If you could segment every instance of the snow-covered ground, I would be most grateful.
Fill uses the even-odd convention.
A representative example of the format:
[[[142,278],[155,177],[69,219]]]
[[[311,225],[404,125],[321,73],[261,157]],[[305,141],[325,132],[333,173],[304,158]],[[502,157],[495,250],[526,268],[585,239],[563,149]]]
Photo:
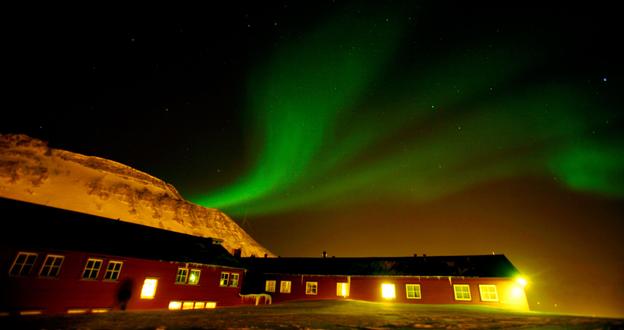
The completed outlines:
[[[46,142],[23,135],[0,135],[0,197],[13,199],[106,217],[197,236],[218,238],[223,240],[223,246],[231,251],[241,248],[243,256],[273,254],[258,243],[224,213],[216,209],[206,208],[186,201],[173,186],[155,177],[120,163],[99,157],[83,155],[63,150],[49,148]],[[3,221],[15,221],[12,219],[3,219]]]
[[[220,329],[224,328],[245,329],[394,329],[401,328],[454,329],[490,329],[494,328],[553,329],[624,329],[624,320],[548,314],[526,312],[519,313],[473,306],[428,305],[376,303],[353,301],[310,301],[252,307],[235,307],[196,311],[119,312],[91,315],[38,316],[15,318],[0,318],[0,329],[161,329]]]

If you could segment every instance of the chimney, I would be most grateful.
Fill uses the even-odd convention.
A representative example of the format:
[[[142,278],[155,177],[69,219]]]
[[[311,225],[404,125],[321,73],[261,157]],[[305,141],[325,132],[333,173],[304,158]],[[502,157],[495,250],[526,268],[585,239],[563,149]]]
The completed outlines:
[[[322,252],[322,257],[325,258],[327,257],[327,252],[325,251]]]
[[[264,258],[268,258],[268,254],[266,252],[264,255]]]

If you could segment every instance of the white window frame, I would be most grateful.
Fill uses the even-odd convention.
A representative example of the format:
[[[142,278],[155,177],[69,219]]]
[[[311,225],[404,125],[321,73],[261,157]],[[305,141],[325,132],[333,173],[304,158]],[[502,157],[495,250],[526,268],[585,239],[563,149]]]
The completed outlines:
[[[305,294],[308,295],[318,295],[318,282],[308,281],[306,281],[306,290]]]
[[[88,258],[82,273],[82,280],[97,280],[100,271],[103,264],[103,259],[95,258]],[[89,265],[90,261],[92,263],[90,267]],[[95,276],[92,275],[95,273]]]
[[[420,284],[408,283],[409,284],[405,284],[406,296],[407,299],[422,299],[422,295],[421,286]],[[411,291],[415,294],[415,295],[411,297],[410,296],[410,287],[415,289]]]
[[[176,273],[175,284],[186,284],[188,279],[189,273],[189,269],[186,267],[178,267]],[[182,275],[181,273],[182,271]]]
[[[227,287],[229,283],[229,275],[231,275],[227,272],[221,272],[219,284],[220,287]]]
[[[39,272],[39,276],[42,277],[52,278],[56,278],[60,276],[60,272],[65,256],[61,255],[48,254],[44,260]],[[48,266],[47,273],[44,274],[44,270],[48,264],[48,260],[52,260],[51,264]],[[53,268],[54,269],[56,269],[55,274],[51,276]],[[56,265],[55,264],[57,260],[60,260],[60,264]]]
[[[199,283],[201,275],[201,269],[189,269],[187,283],[189,285],[199,285]],[[193,283],[190,281],[192,273],[196,273],[197,274],[196,279],[197,280]]]
[[[498,302],[499,300],[497,289],[496,285],[492,284],[479,284],[479,288],[481,301],[488,302]],[[491,291],[487,292],[487,289],[493,289],[493,292]],[[492,295],[493,294],[494,296],[493,298],[488,295]]]
[[[280,280],[280,293],[285,293],[290,294],[292,289],[292,282],[290,281],[286,281],[282,280],[281,282]]]
[[[33,268],[35,264],[38,257],[38,253],[19,251],[14,260],[12,265],[9,270],[9,276],[22,276],[29,275]],[[19,256],[24,256],[24,263],[18,263]],[[32,259],[32,263],[28,263],[29,257],[35,257]],[[19,267],[19,270],[14,274],[15,267]],[[27,265],[28,269],[24,274],[24,269]]]
[[[230,281],[229,286],[232,287],[238,287],[240,276],[240,274],[238,273],[231,273],[230,276]]]
[[[265,292],[275,292],[276,286],[276,280],[266,280],[265,283]]]
[[[470,301],[472,300],[471,296],[470,285],[468,284],[453,284],[454,296],[455,300],[458,301]],[[467,298],[463,296],[463,295],[466,291],[462,289],[467,288],[468,297]],[[458,296],[458,293],[462,293],[462,296]],[[457,290],[461,288],[462,290],[460,291]]]
[[[113,282],[118,280],[123,266],[123,261],[114,260],[110,260],[107,265],[107,266],[103,279],[105,281],[109,281]],[[115,269],[117,265],[119,265],[119,269]]]

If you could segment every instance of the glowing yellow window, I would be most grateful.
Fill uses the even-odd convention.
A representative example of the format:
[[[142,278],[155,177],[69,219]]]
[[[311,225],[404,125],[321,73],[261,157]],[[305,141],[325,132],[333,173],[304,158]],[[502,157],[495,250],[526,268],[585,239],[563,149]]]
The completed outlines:
[[[318,293],[318,282],[306,282],[306,295],[317,295]]]
[[[267,280],[265,283],[265,291],[268,292],[275,292],[276,282],[275,280]]]
[[[195,302],[194,307],[194,309],[204,309],[205,307],[205,302]]]
[[[155,295],[157,287],[158,281],[158,279],[154,278],[146,278],[144,281],[141,291],[141,296],[140,294],[141,299],[153,299]]]
[[[479,289],[482,302],[483,301],[490,301],[495,302],[499,300],[498,297],[496,285],[479,285]]]
[[[189,310],[194,308],[194,302],[192,301],[184,301],[182,305],[182,310]]]
[[[188,282],[188,284],[193,285],[197,285],[199,282],[201,271],[202,270],[196,269],[191,269],[189,273]]]
[[[205,308],[208,309],[212,309],[216,308],[216,302],[206,302],[205,304]]]
[[[337,296],[345,297],[349,296],[349,283],[345,282],[338,282],[337,285],[337,293],[336,291]]]
[[[225,272],[222,272],[220,278],[219,286],[228,286],[229,280],[229,273]]]
[[[395,299],[396,297],[396,293],[395,284],[389,283],[383,283],[381,287],[382,295],[383,298],[386,299]]]
[[[421,299],[421,289],[420,284],[406,284],[406,295],[407,299]]]
[[[471,297],[470,288],[468,284],[454,284],[453,286],[454,290],[454,294],[455,300],[462,301],[470,301]]]
[[[291,281],[281,281],[280,284],[280,293],[291,293]]]
[[[239,281],[239,274],[237,273],[231,273],[230,280],[230,286],[233,287],[238,287]]]
[[[168,307],[169,310],[180,310],[182,307],[182,302],[180,301],[170,301]]]

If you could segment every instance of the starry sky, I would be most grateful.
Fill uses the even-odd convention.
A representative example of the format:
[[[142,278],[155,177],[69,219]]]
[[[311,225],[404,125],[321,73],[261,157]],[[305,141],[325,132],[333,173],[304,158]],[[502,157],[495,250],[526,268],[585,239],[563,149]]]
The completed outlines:
[[[378,1],[368,4],[359,1],[271,2],[243,1],[200,8],[163,7],[92,7],[10,8],[3,33],[5,97],[0,133],[22,133],[48,141],[52,147],[108,158],[142,170],[173,184],[185,198],[204,206],[220,208],[233,217],[264,246],[281,256],[317,256],[324,250],[335,256],[427,255],[504,253],[530,278],[529,303],[534,310],[621,316],[624,309],[624,249],[620,248],[624,226],[624,128],[619,18],[607,2],[575,7],[425,2]]]

